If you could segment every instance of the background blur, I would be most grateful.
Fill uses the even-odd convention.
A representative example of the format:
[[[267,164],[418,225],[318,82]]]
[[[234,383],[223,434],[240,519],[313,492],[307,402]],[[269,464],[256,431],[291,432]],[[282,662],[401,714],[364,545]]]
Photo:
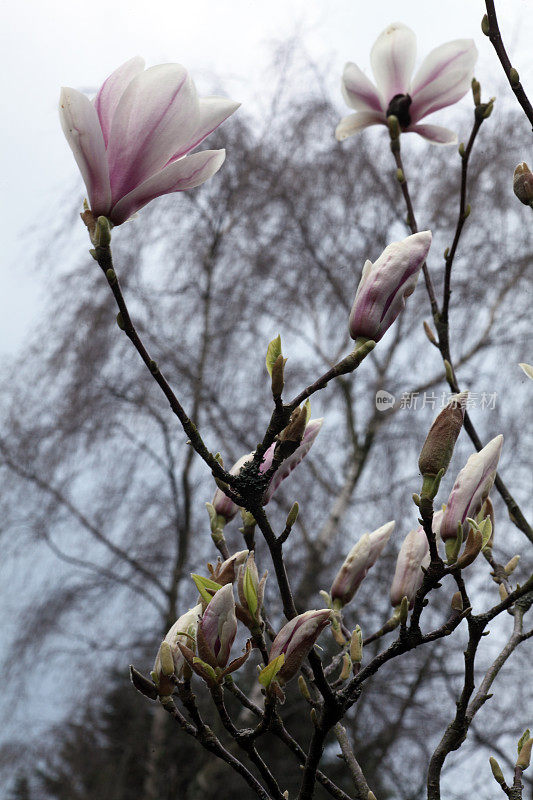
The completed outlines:
[[[6,100],[13,123],[2,128],[3,178],[2,417],[0,442],[4,681],[0,759],[5,796],[13,800],[231,797],[242,785],[175,730],[128,683],[127,664],[149,671],[161,637],[177,615],[196,602],[188,572],[205,572],[206,560],[215,560],[204,505],[214,491],[213,481],[191,453],[156,387],[115,325],[112,298],[89,254],[86,232],[78,218],[84,191],[57,120],[57,88],[63,84],[93,92],[112,69],[138,52],[151,64],[177,60],[189,67],[201,94],[224,93],[244,105],[204,146],[228,148],[227,161],[219,175],[199,190],[159,199],[114,233],[115,265],[140,330],[212,450],[220,450],[227,466],[254,447],[269,420],[270,402],[264,355],[268,341],[281,332],[287,364],[287,396],[316,377],[350,346],[345,323],[365,258],[375,259],[389,241],[408,235],[385,129],[373,128],[339,146],[332,133],[346,112],[338,90],[343,63],[352,59],[369,72],[369,48],[384,26],[399,18],[416,30],[420,59],[444,40],[473,36],[481,53],[477,69],[484,97],[498,95],[493,116],[483,125],[472,159],[471,210],[454,269],[452,348],[462,385],[475,393],[472,417],[484,442],[503,431],[506,439],[501,472],[527,516],[531,516],[529,472],[531,384],[516,365],[532,358],[527,351],[531,212],[512,195],[512,169],[529,155],[528,120],[512,102],[490,45],[479,29],[483,3],[449,2],[441,17],[427,18],[427,4],[381,2],[371,15],[363,2],[332,3],[198,3],[192,8],[164,2],[79,6],[56,2],[10,7],[4,37]],[[288,553],[300,608],[316,607],[346,552],[362,533],[395,518],[398,526],[389,546],[358,594],[348,619],[370,634],[389,614],[387,593],[399,544],[417,520],[410,494],[419,489],[416,456],[446,388],[440,359],[421,329],[430,312],[421,282],[405,313],[353,379],[341,381],[313,399],[313,415],[327,418],[311,456],[284,484],[272,505],[272,521],[280,530],[287,510],[296,498],[302,511]],[[363,768],[379,799],[412,800],[421,796],[426,761],[452,715],[461,669],[462,630],[455,642],[438,643],[380,672],[349,722]],[[506,666],[466,745],[447,762],[449,798],[463,798],[462,777],[482,800],[495,797],[486,759],[493,753],[506,765],[525,726],[527,643]],[[460,162],[455,148],[436,148],[405,135],[403,155],[420,226],[435,232],[429,267],[441,288],[442,251],[450,244],[457,215]],[[533,23],[521,1],[498,4],[504,36],[526,89],[533,85],[529,46]],[[517,578],[528,576],[527,539],[511,525],[496,496],[498,561],[525,552]],[[470,568],[469,577],[478,610],[498,599],[484,560]],[[465,142],[473,119],[471,96],[434,120],[454,128]],[[307,714],[293,689],[283,713],[304,745]],[[438,501],[445,500],[456,473],[474,448],[462,433]],[[482,668],[510,633],[509,617],[496,623],[479,657]],[[452,587],[445,584],[427,613],[436,623],[446,615]],[[383,388],[398,400],[391,412],[377,412],[373,398]],[[326,753],[329,773],[343,783],[334,744]],[[244,547],[236,519],[226,537],[234,551]],[[399,397],[418,391],[417,408],[400,408]],[[254,686],[255,660],[242,675],[243,688]],[[288,757],[271,741],[268,755],[283,765]],[[268,602],[275,624],[275,593],[270,579]],[[271,567],[259,543],[259,570]]]

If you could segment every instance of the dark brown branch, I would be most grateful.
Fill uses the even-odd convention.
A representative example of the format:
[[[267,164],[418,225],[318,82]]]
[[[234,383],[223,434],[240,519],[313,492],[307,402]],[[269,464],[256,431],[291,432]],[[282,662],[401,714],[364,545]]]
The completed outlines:
[[[496,13],[494,0],[485,0],[489,30],[489,38],[499,59],[511,88],[528,119],[533,129],[533,108],[520,82],[513,81],[511,73],[512,67],[510,60],[505,49],[500,31]]]

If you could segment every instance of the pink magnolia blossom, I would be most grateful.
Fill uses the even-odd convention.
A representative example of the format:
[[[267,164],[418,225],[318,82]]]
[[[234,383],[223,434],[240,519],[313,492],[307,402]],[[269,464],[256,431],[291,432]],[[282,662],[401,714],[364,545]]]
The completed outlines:
[[[187,155],[235,111],[239,104],[222,97],[199,98],[192,80],[184,67],[178,64],[163,64],[144,70],[143,58],[135,57],[121,66],[106,79],[92,102],[76,89],[62,88],[60,99],[60,117],[62,128],[73,152],[87,189],[93,216],[106,216],[115,225],[121,224],[146,204],[160,195],[186,190],[202,184],[219,169],[225,159],[225,150],[211,150]]]
[[[318,434],[323,423],[323,418],[310,420],[307,424],[301,444],[296,449],[280,466],[273,475],[263,496],[263,506],[268,503],[281,483],[303,459],[309,451]],[[221,489],[216,489],[212,504],[218,515],[223,516],[228,523],[237,513],[238,507],[231,499],[227,497]],[[259,469],[260,473],[264,474],[272,465],[276,443],[273,443],[266,451]],[[252,452],[241,457],[228,472],[233,475],[238,475],[242,467],[253,459],[254,453]]]
[[[422,583],[424,575],[422,567],[427,568],[430,562],[429,544],[424,530],[422,526],[409,532],[403,542],[397,559],[395,572],[390,592],[392,606],[397,607],[401,602],[404,596],[408,598],[410,607],[413,606],[415,596]]]
[[[237,620],[235,612],[235,604],[232,585],[230,582],[217,591],[206,608],[198,627],[198,651],[201,658],[212,666],[225,667],[228,661],[231,648],[237,632]]]
[[[364,534],[350,551],[334,580],[331,589],[331,596],[333,601],[338,600],[345,606],[353,597],[370,569],[376,562],[389,539],[396,523],[391,521],[369,534]]]
[[[473,68],[477,58],[477,50],[472,39],[455,40],[437,47],[427,56],[411,80],[416,54],[416,37],[412,30],[400,23],[393,23],[380,34],[371,51],[371,63],[376,85],[371,82],[356,64],[349,62],[344,69],[342,81],[342,93],[346,103],[357,112],[342,119],[336,130],[336,139],[342,140],[371,125],[380,124],[386,125],[388,116],[393,115],[397,117],[402,131],[417,133],[434,144],[454,144],[457,138],[454,132],[442,127],[429,124],[419,124],[420,120],[436,111],[459,101],[469,89],[473,75]]]
[[[457,538],[458,524],[464,524],[467,517],[474,518],[479,511],[488,496],[494,482],[503,443],[503,436],[499,435],[492,440],[480,451],[471,455],[465,466],[459,473],[451,492],[440,522],[439,531],[441,539],[445,542]]]
[[[398,316],[405,306],[406,298],[414,292],[420,270],[427,256],[432,240],[431,231],[424,231],[412,235],[401,241],[388,245],[374,264],[370,260],[366,260],[349,318],[349,331],[353,340],[362,337],[379,341]]]
[[[304,659],[310,651],[319,635],[329,622],[331,613],[329,609],[311,610],[292,618],[279,632],[272,643],[269,661],[271,662],[280,655],[284,653],[285,659],[283,665],[276,678],[280,678],[285,682],[289,681],[298,671]]]

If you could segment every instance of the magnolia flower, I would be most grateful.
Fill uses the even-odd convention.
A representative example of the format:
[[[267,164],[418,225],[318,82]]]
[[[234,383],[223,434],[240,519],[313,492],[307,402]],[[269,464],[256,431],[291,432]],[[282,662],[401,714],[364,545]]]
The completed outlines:
[[[235,604],[232,584],[227,584],[218,590],[204,612],[197,631],[198,645],[198,655],[212,667],[225,667],[228,661],[231,648],[237,632],[237,621],[235,613]]]
[[[422,526],[409,532],[403,542],[398,555],[395,572],[390,592],[391,603],[394,608],[400,605],[404,596],[408,598],[411,608],[414,603],[414,598],[423,581],[424,574],[422,568],[428,568],[430,561],[429,544],[424,530]]]
[[[301,443],[296,449],[280,466],[273,475],[263,496],[263,506],[268,503],[281,483],[303,459],[309,451],[318,434],[323,423],[323,418],[310,420],[307,425]],[[227,497],[221,489],[216,489],[212,504],[217,514],[222,517],[228,522],[237,514],[238,507],[231,499]],[[259,469],[260,474],[264,474],[272,465],[276,443],[273,443],[266,451]],[[238,475],[242,467],[253,459],[254,453],[252,452],[241,457],[229,471],[231,475]]]
[[[202,611],[202,605],[199,604],[180,617],[172,626],[166,635],[163,641],[162,647],[164,647],[165,643],[169,645],[174,665],[174,675],[178,678],[182,678],[185,660],[179,647],[179,643],[184,644],[194,649],[194,641],[196,634],[198,624]],[[158,686],[168,682],[168,676],[163,675],[161,659],[161,648],[160,646],[154,665],[152,673]],[[164,694],[170,694],[173,689],[169,688],[169,691],[164,691]]]
[[[468,517],[474,518],[487,498],[494,482],[498,463],[503,443],[503,436],[499,435],[492,440],[480,451],[471,455],[468,459],[464,468],[460,471],[450,494],[439,528],[440,537],[444,542],[457,539],[459,524],[463,525]]]
[[[333,601],[338,600],[342,606],[346,605],[353,597],[370,569],[376,562],[389,539],[396,523],[392,520],[370,534],[365,533],[350,551],[334,580],[331,589],[331,597]]]
[[[299,670],[304,659],[310,651],[319,635],[329,622],[331,613],[328,608],[320,610],[311,610],[297,616],[284,625],[273,641],[270,653],[270,663],[282,654],[286,657],[284,662],[276,677],[284,682],[289,681]]]
[[[421,119],[460,100],[469,89],[473,75],[473,68],[477,58],[477,50],[472,39],[456,40],[437,47],[426,58],[411,81],[416,53],[416,36],[408,27],[400,23],[393,23],[380,34],[371,51],[371,64],[377,86],[372,83],[354,63],[348,62],[344,69],[342,81],[342,92],[345,102],[357,112],[342,119],[336,130],[336,138],[340,141],[371,125],[380,124],[386,125],[389,115],[397,116],[402,131],[417,133],[432,143],[453,144],[457,138],[454,132],[439,126],[418,123]]]
[[[388,245],[374,264],[370,260],[366,260],[349,319],[349,331],[353,340],[362,337],[378,342],[404,308],[406,298],[414,292],[420,270],[425,260],[431,244],[432,236],[430,231],[424,231],[412,235],[401,241]]]
[[[199,99],[194,85],[185,68],[178,64],[163,64],[144,70],[144,59],[136,57],[121,66],[106,79],[92,103],[85,95],[74,89],[62,88],[60,99],[60,117],[62,128],[73,152],[87,189],[93,216],[105,216],[115,225],[121,224],[146,204],[160,195],[186,190],[202,184],[219,169],[225,159],[225,150],[204,151],[191,155],[187,155],[236,110],[239,104],[221,97],[210,97]]]

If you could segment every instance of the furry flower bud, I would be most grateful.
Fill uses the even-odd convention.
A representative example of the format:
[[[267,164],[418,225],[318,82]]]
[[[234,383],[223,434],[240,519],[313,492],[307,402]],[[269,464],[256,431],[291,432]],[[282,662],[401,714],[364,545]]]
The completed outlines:
[[[446,406],[435,419],[429,431],[421,451],[419,459],[419,468],[422,475],[431,475],[435,476],[442,470],[446,471],[449,465],[457,438],[462,428],[465,411],[465,404],[469,393],[463,392],[454,396]]]

